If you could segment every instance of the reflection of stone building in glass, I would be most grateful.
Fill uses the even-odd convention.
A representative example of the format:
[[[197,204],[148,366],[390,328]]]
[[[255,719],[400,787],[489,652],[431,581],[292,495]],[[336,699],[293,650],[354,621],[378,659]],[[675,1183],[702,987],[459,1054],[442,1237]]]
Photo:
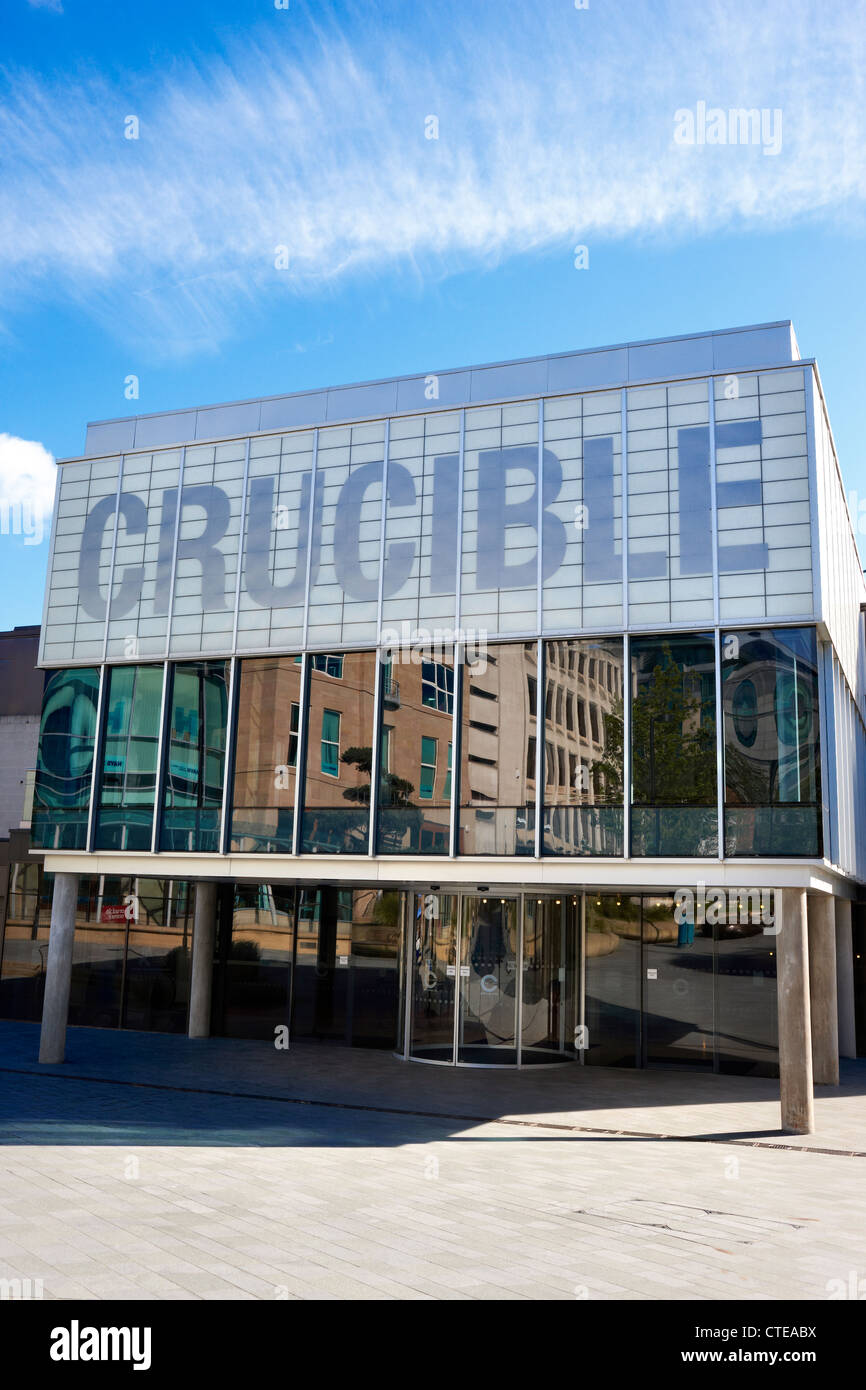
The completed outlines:
[[[554,640],[546,644],[545,699],[545,804],[544,847],[549,853],[615,853],[622,824],[609,814],[622,800],[622,744],[623,666],[621,642]]]

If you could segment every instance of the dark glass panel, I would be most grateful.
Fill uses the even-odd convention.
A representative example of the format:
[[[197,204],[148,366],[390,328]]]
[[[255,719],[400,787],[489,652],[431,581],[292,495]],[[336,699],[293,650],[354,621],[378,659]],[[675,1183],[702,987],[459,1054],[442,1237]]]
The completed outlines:
[[[106,712],[100,783],[95,829],[95,847],[99,849],[150,851],[155,800],[163,674],[162,666],[113,667],[106,674]]]
[[[537,716],[531,712],[537,703],[533,684],[537,670],[537,642],[492,645],[479,657],[466,663],[463,676],[461,781],[460,788],[459,849],[463,854],[534,855],[535,826],[535,766],[528,753],[531,740],[537,738]]]
[[[233,897],[232,913],[225,920],[226,940],[220,943],[222,977],[221,986],[215,993],[221,1004],[221,1031],[224,1036],[276,1040],[278,1028],[287,1026],[289,1021],[289,990],[294,934],[294,888],[267,884],[237,884]]]
[[[821,856],[821,824],[817,644],[814,628],[782,628],[724,633],[722,642],[725,751],[725,851],[728,856]]]
[[[337,1041],[350,1045],[394,1049],[398,1032],[401,893],[368,889],[321,888],[299,890],[297,937],[292,986],[292,1036]]]
[[[8,866],[9,873],[5,928],[3,934],[0,967],[0,1018],[39,1021],[41,1017],[49,934],[47,922],[40,921],[39,905],[42,873],[41,863],[33,861],[13,862]]]
[[[239,663],[240,681],[234,767],[234,786],[231,831],[231,851],[292,853],[301,681],[301,669],[297,656],[245,659]]]
[[[433,659],[414,650],[405,662],[382,665],[382,738],[377,839],[377,852],[387,854],[449,854],[454,682],[453,656]]]
[[[706,634],[636,637],[631,642],[632,726],[632,854],[639,856],[714,856],[718,853],[717,772],[714,641]]]
[[[134,911],[134,880],[128,877],[101,876],[80,879],[73,953],[68,1022],[74,1025],[97,1027],[118,1027],[120,1023],[123,974],[129,920]]]
[[[696,914],[681,912],[671,895],[644,896],[642,903],[644,988],[644,1056],[646,1064],[687,1065],[714,1068],[714,954],[712,925],[695,920]]]
[[[641,899],[620,894],[587,893],[584,947],[586,1051],[583,1058],[587,1064],[633,1067],[639,1065],[641,1028]]]
[[[181,1033],[187,1030],[193,918],[190,885],[186,880],[133,879],[132,914],[129,919],[124,989],[122,1027],[135,1030]]]
[[[53,672],[47,679],[43,701],[31,834],[34,847],[70,850],[86,849],[99,684],[99,673],[91,667]]]
[[[228,663],[224,661],[201,661],[176,665],[173,669],[170,702],[169,742],[166,757],[165,792],[160,844],[162,851],[219,852],[228,704]]]
[[[623,645],[621,639],[550,641],[545,644],[545,768],[543,853],[554,855],[621,855],[623,851]]]
[[[722,1072],[768,1076],[778,1076],[778,1044],[776,958],[777,937],[774,932],[774,895],[770,892],[728,890],[727,910],[715,925],[716,949],[716,1041],[718,1070]]]
[[[310,677],[310,695],[301,846],[304,853],[367,853],[369,837],[369,813],[373,749],[375,653],[365,652],[314,662]],[[333,662],[339,660],[339,676]]]

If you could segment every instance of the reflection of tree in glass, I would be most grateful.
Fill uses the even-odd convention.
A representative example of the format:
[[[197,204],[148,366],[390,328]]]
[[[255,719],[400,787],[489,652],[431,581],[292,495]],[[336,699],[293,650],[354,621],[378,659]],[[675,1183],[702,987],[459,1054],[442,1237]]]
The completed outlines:
[[[654,666],[651,679],[642,681],[632,707],[632,770],[634,803],[640,805],[712,805],[716,798],[715,718],[711,702],[686,694],[684,670],[674,659],[669,644],[662,647],[664,661]]]

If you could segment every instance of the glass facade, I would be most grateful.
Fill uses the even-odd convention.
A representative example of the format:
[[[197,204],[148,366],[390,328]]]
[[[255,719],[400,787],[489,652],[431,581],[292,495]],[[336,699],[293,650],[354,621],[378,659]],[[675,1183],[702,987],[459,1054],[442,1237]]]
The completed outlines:
[[[392,661],[383,662],[381,672],[382,731],[380,757],[379,805],[376,848],[380,854],[449,854],[450,845],[451,802],[455,692],[453,655],[414,653],[412,659],[398,664]]]
[[[821,849],[821,817],[817,648],[814,629],[790,629],[725,633],[722,654],[725,755],[725,853],[732,856],[820,855]]]
[[[774,900],[754,889],[645,895],[538,892],[423,892],[323,884],[305,887],[260,882],[218,885],[211,1029],[214,1036],[261,1039],[276,1044],[328,1042],[398,1051],[410,1060],[479,1066],[587,1065],[678,1067],[770,1076],[778,1073]],[[183,881],[105,876],[80,879],[68,1021],[83,1026],[183,1033],[188,1023],[193,907],[192,885]],[[37,864],[13,865],[0,969],[0,1017],[39,1020],[45,975],[51,882]]]
[[[87,848],[87,842],[96,736],[99,672],[92,667],[56,671],[48,677],[44,691],[31,832],[34,847],[59,850],[78,850]]]
[[[293,852],[294,808],[299,749],[301,694],[301,664],[298,656],[249,658],[240,663],[230,845],[232,852]]]
[[[682,901],[670,895],[586,894],[585,977],[586,1064],[608,1066],[679,1066],[713,1071],[770,1076],[778,1075],[775,942],[771,902],[759,892],[707,890],[705,900]]]
[[[210,410],[201,427],[238,429],[242,437],[69,461],[59,471],[58,534],[49,581],[42,658],[51,665],[123,660],[134,635],[137,660],[170,659],[374,645],[390,625],[484,630],[492,640],[678,626],[815,620],[811,519],[817,505],[809,475],[811,368],[799,364],[613,389],[575,390],[574,368],[554,359],[450,376],[448,389],[470,396],[486,388],[499,401],[521,389],[529,398],[503,404],[425,405],[407,380],[333,393],[336,412],[377,412],[357,423],[290,428],[285,403],[261,401],[251,437],[249,405]],[[707,361],[679,342],[605,356],[601,379],[639,367],[649,378],[676,362],[677,375]],[[192,418],[173,417],[171,426],[184,433]]]
[[[537,642],[490,646],[478,660],[466,660],[463,672],[462,747],[458,841],[460,852],[481,855],[534,855],[537,741],[539,734],[538,691],[538,646]]]
[[[556,855],[621,855],[623,851],[623,640],[562,640],[545,642],[544,765],[544,819],[543,852]]]
[[[69,1023],[83,1026],[120,1027],[145,1031],[184,1032],[187,1027],[192,930],[192,897],[186,880],[83,875],[79,883],[70,990]],[[11,884],[0,964],[0,1013],[2,1017],[37,1021],[41,1018],[51,910],[52,877],[34,862],[11,865]]]
[[[634,856],[686,857],[718,854],[717,773],[714,640],[711,635],[698,634],[632,638],[630,679],[632,683],[631,721],[632,773],[631,851]]]
[[[151,847],[157,776],[163,672],[162,666],[128,666],[110,668],[106,675],[105,720],[95,823],[95,849],[150,851]]]
[[[453,647],[415,650],[403,659],[373,651],[320,653],[297,655],[243,658],[235,663],[235,706],[230,725],[229,661],[190,662],[169,666],[168,699],[162,699],[162,666],[107,667],[92,832],[87,846],[100,675],[92,668],[55,672],[46,685],[34,811],[34,842],[39,848],[150,851],[155,800],[162,804],[156,838],[162,851],[219,853],[224,816],[231,853],[368,854],[374,765],[379,769],[373,847],[377,855],[449,856],[453,835],[457,855],[620,858],[624,855],[626,751],[630,766],[630,855],[643,858],[702,858],[718,856],[720,742],[723,756],[725,857],[821,856],[822,826],[817,636],[810,626],[720,632],[721,667],[716,671],[716,637],[702,633],[549,639],[526,641],[480,646],[455,669]],[[717,737],[716,680],[722,691],[724,737]],[[222,805],[228,758],[230,803]]]
[[[317,657],[311,662],[301,846],[305,853],[367,853],[369,842],[369,822],[374,749],[374,723],[376,656],[374,652],[346,653],[338,660]]]
[[[170,714],[160,846],[161,850],[219,852],[228,719],[228,663],[224,661],[181,663],[173,668],[169,706]]]

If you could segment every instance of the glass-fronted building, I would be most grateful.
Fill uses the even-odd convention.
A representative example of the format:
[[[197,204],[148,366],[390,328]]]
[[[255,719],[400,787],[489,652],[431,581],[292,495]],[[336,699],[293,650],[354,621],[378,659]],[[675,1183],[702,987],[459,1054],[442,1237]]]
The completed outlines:
[[[45,912],[52,877],[66,885],[54,930],[74,930],[70,1021],[250,1037],[319,1038],[390,1049],[409,1060],[481,1065],[666,1065],[779,1074],[786,917],[801,916],[812,950],[812,1018],[826,1008],[814,963],[832,949],[837,1053],[854,1050],[852,915],[864,878],[864,582],[815,362],[801,358],[788,322],[90,425],[85,456],[62,462],[40,655],[47,677],[33,818],[33,842],[44,852]],[[47,957],[33,936],[31,976],[6,969],[12,922],[0,971],[0,1014],[41,1008]],[[795,944],[789,961],[804,979],[806,954]]]

